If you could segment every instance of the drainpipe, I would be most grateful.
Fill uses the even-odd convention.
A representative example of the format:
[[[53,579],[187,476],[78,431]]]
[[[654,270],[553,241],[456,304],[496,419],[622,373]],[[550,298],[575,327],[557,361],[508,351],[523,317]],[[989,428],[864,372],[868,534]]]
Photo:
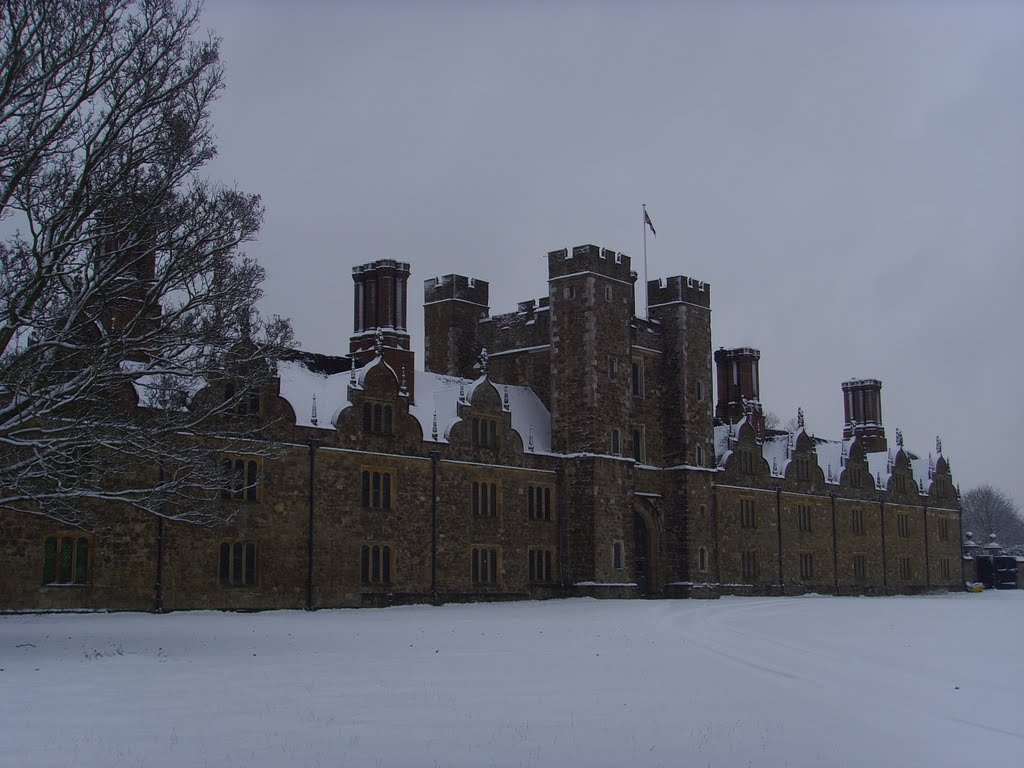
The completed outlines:
[[[166,502],[161,502],[161,513],[158,517],[156,543],[157,547],[156,560],[156,573],[154,589],[154,613],[163,613],[163,568],[165,541],[165,520]],[[165,472],[162,460],[159,464],[159,478],[161,487],[165,480]]]
[[[438,534],[437,503],[437,478],[440,455],[439,450],[431,450],[430,455],[431,461],[432,483],[431,528],[431,598],[434,605],[438,605],[437,580],[437,538]]]
[[[558,507],[557,514],[558,536],[557,549],[560,589],[560,594],[564,597],[566,592],[564,555],[565,551],[565,498],[566,492],[564,474],[564,467],[560,466],[556,468],[556,496]]]
[[[887,568],[887,558],[886,545],[885,526],[884,511],[885,505],[884,496],[879,496],[880,519],[881,535],[883,578],[883,593],[888,595]]]
[[[967,584],[964,571],[964,552],[963,543],[964,543],[962,527],[962,503],[959,498],[958,493],[958,504],[957,508],[958,518],[958,526],[959,556],[961,575],[961,582],[963,590],[967,592]]]
[[[314,576],[314,521],[315,499],[315,465],[316,451],[320,444],[320,440],[315,437],[310,437],[307,442],[309,453],[308,509],[307,546],[306,604],[305,609],[310,612],[314,609],[313,600]]]
[[[780,594],[784,594],[784,574],[783,541],[781,511],[781,502],[782,490],[780,486],[775,488],[776,500],[777,526],[778,550],[778,565]]]
[[[837,535],[836,518],[836,496],[835,492],[830,492],[832,524],[832,543],[833,563],[834,591],[837,596],[839,593],[838,564]]]
[[[930,572],[930,558],[928,534],[928,511],[927,502],[923,506],[924,528],[925,562],[926,560],[926,589],[930,591],[931,587]]]

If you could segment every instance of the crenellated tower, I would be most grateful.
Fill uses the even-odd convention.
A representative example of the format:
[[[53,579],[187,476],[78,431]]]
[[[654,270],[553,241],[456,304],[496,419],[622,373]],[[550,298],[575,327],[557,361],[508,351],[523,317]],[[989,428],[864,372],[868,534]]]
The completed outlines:
[[[631,396],[630,381],[632,298],[636,275],[630,270],[630,256],[590,244],[548,252],[551,362],[550,368],[553,446],[556,451],[628,455],[627,436],[631,434]]]
[[[426,371],[448,375],[475,378],[479,372],[475,368],[481,349],[479,326],[480,320],[489,316],[489,282],[454,274],[427,279],[424,286],[424,311],[425,331],[424,338]]]
[[[685,464],[707,466],[714,453],[710,409],[711,387],[711,289],[708,283],[685,276],[674,276],[663,280],[653,280],[647,282],[647,297],[650,319],[660,324],[663,356],[660,368],[661,375],[663,419],[666,434],[664,463],[669,466]]]

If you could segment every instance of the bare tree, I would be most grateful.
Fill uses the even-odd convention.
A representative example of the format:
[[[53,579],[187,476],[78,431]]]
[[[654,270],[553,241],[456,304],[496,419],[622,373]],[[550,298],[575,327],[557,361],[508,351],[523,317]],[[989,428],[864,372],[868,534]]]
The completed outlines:
[[[96,524],[95,508],[121,504],[167,517],[208,522],[231,512],[220,503],[224,451],[257,451],[258,420],[240,416],[269,378],[274,361],[292,341],[287,321],[261,318],[255,309],[264,272],[237,249],[256,235],[263,215],[259,197],[210,183],[197,173],[215,155],[208,110],[224,84],[217,38],[198,38],[199,6],[167,0],[0,0],[0,225],[7,234],[0,243],[0,508],[50,517],[72,525]]]
[[[975,540],[981,543],[991,534],[996,534],[996,541],[1004,546],[1024,545],[1024,522],[1014,502],[1007,494],[988,485],[983,485],[964,493],[962,500],[964,531],[972,531],[975,535]]]

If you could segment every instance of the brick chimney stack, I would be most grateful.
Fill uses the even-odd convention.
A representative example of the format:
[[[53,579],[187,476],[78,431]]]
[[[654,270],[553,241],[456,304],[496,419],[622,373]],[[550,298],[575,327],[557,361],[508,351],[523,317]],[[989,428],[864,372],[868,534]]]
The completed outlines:
[[[882,419],[880,390],[882,385],[878,379],[854,379],[843,382],[842,386],[844,402],[844,439],[850,439],[856,435],[868,453],[888,450]]]
[[[743,347],[731,349],[719,348],[714,354],[717,372],[717,393],[718,397],[715,414],[717,419],[734,425],[746,415],[757,434],[763,434],[764,426],[764,416],[759,394],[759,366],[760,352],[756,349]]]
[[[385,259],[353,267],[354,294],[354,327],[350,342],[350,353],[359,368],[375,358],[378,330],[382,333],[384,361],[401,377],[404,367],[406,386],[411,399],[414,395],[414,357],[407,328],[407,301],[410,267],[408,263]]]

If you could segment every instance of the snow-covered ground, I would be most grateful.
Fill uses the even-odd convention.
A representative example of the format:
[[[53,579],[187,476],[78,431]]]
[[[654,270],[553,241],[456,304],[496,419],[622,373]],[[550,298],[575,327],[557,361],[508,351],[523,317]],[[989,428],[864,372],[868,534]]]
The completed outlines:
[[[967,595],[877,598],[732,598],[715,601],[561,601],[316,612],[123,614],[0,616],[0,766],[67,766],[628,766],[943,766],[1024,765],[1024,591]]]

